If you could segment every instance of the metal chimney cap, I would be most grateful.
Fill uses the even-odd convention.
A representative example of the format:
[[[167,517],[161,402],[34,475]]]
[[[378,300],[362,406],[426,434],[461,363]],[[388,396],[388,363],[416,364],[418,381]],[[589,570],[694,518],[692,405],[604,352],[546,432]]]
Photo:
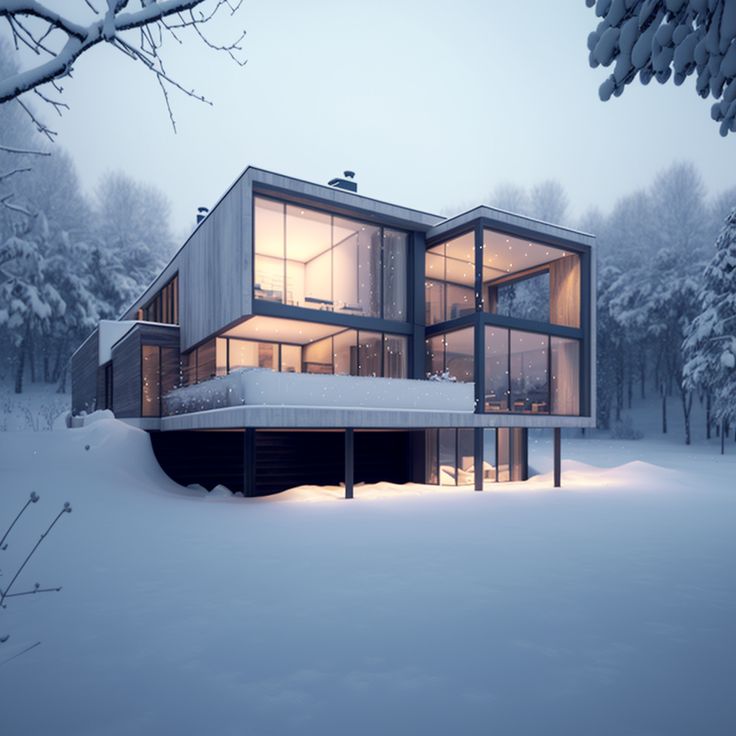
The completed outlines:
[[[355,172],[350,170],[345,170],[344,172],[344,176],[347,178],[352,179],[355,177]]]

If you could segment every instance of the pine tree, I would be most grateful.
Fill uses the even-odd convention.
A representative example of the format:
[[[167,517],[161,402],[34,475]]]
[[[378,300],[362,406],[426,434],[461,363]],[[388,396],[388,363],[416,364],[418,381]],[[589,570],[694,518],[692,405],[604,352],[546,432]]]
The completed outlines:
[[[0,326],[9,336],[15,351],[15,393],[22,393],[26,359],[33,360],[35,348],[39,337],[46,330],[53,315],[63,311],[64,303],[56,290],[45,278],[45,262],[41,244],[46,234],[46,220],[40,213],[28,223],[26,227],[0,244]]]
[[[726,219],[725,225],[716,241],[716,251],[705,271],[700,303],[700,313],[690,324],[683,345],[685,360],[683,375],[683,385],[690,390],[698,390],[711,394],[714,402],[714,414],[717,419],[730,423],[736,422],[736,207]]]

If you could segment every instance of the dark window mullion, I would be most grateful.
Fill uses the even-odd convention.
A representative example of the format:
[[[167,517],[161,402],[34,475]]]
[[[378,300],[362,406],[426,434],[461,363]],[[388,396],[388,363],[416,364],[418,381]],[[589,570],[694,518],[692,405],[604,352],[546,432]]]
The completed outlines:
[[[507,411],[511,412],[511,330],[507,329],[507,400]]]

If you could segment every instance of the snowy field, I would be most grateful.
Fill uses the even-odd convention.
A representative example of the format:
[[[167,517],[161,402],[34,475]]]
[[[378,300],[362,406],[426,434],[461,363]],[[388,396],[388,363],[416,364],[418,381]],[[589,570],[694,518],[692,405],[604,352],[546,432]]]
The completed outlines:
[[[82,429],[0,434],[0,518],[7,519],[33,490],[40,494],[0,558],[7,572],[65,500],[74,505],[40,549],[23,579],[28,584],[63,584],[62,592],[11,600],[0,621],[10,640],[0,648],[4,658],[39,640],[43,644],[0,666],[3,733],[72,735],[145,734],[533,734],[730,735],[736,733],[736,452],[732,440],[725,457],[701,443],[689,449],[670,441],[564,440],[564,489],[553,491],[549,475],[476,493],[469,489],[358,487],[355,501],[340,500],[338,490],[299,489],[268,499],[214,497],[175,486],[156,466],[145,434],[108,419]],[[550,445],[535,441],[531,458],[541,470],[549,470]]]

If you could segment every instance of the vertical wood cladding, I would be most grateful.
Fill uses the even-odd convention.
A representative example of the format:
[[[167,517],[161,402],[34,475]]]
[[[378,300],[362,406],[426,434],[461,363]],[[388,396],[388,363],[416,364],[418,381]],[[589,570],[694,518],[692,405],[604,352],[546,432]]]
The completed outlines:
[[[180,255],[179,279],[182,340],[181,349],[185,351],[250,311],[250,298],[247,286],[250,280],[250,257],[246,258],[246,230],[250,231],[252,218],[248,185],[242,178],[233,187],[195,231]]]
[[[72,411],[76,414],[82,411],[91,412],[97,409],[98,385],[99,335],[97,330],[92,334],[72,357],[71,363],[72,393]]]

